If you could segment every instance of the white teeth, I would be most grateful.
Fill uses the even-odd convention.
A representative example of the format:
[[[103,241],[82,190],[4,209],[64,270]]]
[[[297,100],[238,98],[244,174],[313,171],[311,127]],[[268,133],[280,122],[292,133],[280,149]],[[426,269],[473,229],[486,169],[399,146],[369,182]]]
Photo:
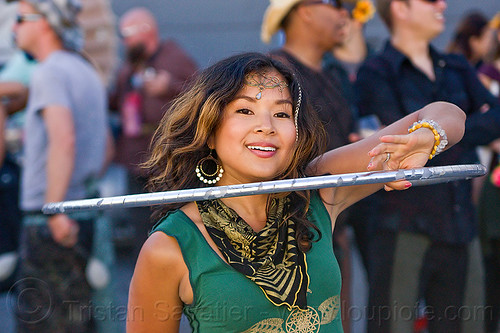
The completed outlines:
[[[441,19],[444,18],[443,14],[439,13],[436,13],[435,16],[437,19]]]
[[[254,146],[246,146],[250,149],[254,150],[269,151],[276,151],[276,148],[272,147],[268,147]]]

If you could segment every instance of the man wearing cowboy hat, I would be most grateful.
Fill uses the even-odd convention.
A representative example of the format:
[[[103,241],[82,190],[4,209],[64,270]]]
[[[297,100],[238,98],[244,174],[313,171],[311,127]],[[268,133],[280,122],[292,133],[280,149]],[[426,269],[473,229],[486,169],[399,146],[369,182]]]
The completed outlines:
[[[269,43],[273,35],[282,30],[285,36],[285,42],[282,48],[270,53],[295,68],[299,75],[306,95],[322,121],[327,134],[327,151],[350,143],[357,140],[358,136],[354,132],[355,119],[354,113],[342,87],[341,78],[338,72],[324,68],[323,63],[324,56],[336,46],[342,45],[347,37],[348,12],[343,8],[341,0],[271,0],[269,5],[264,15],[261,31],[261,38],[265,43]],[[349,212],[345,211],[338,219],[334,242],[336,248],[345,243],[346,229],[339,227],[346,224]],[[338,256],[341,269],[345,271],[349,270],[347,261]],[[348,290],[342,290],[342,304],[348,304]],[[349,321],[346,316],[343,325],[345,330],[349,331]],[[348,287],[348,282],[343,285]]]
[[[281,49],[271,52],[285,62],[295,67],[302,78],[304,88],[323,122],[328,136],[327,149],[332,149],[349,143],[352,139],[352,133],[354,125],[354,119],[348,103],[342,95],[340,81],[330,73],[322,70],[322,60],[325,53],[331,51],[333,47],[343,42],[346,36],[347,11],[342,8],[341,0],[272,0],[264,15],[261,32],[261,38],[264,42],[269,43],[273,35],[282,29],[285,35],[285,43]]]
[[[83,45],[83,34],[76,20],[80,7],[79,0],[23,0],[19,2],[17,22],[14,28],[16,42],[19,47],[36,58],[39,63],[33,74],[30,84],[25,124],[25,154],[22,178],[21,207],[24,212],[21,246],[21,278],[16,286],[23,300],[17,305],[18,332],[90,332],[92,328],[90,305],[90,288],[85,277],[85,269],[92,245],[94,214],[80,215],[57,214],[52,216],[43,216],[40,211],[44,203],[87,198],[91,194],[89,185],[99,174],[104,167],[107,131],[106,102],[105,90],[94,68],[78,54]]]

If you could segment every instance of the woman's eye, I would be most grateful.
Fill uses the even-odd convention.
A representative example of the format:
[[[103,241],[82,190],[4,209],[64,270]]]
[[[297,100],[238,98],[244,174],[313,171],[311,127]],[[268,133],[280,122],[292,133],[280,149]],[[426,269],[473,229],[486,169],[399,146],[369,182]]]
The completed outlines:
[[[235,112],[239,113],[244,114],[252,114],[252,111],[248,109],[239,109]]]
[[[275,117],[282,118],[291,118],[290,114],[289,114],[285,112],[280,112],[276,114],[275,113]]]

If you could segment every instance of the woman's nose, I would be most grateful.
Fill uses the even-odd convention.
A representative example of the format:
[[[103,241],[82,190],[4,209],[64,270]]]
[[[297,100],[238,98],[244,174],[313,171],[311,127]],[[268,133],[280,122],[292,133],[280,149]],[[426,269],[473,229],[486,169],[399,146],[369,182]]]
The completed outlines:
[[[273,119],[271,115],[265,114],[264,115],[260,115],[256,117],[257,122],[255,128],[255,132],[261,132],[266,134],[270,134],[275,132],[275,129],[273,123]]]

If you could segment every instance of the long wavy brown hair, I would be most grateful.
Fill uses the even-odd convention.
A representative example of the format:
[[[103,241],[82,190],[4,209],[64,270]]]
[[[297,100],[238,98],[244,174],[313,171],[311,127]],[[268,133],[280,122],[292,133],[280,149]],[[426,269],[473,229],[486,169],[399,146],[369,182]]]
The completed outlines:
[[[270,57],[259,53],[246,53],[227,58],[213,65],[202,72],[193,83],[190,89],[177,98],[166,112],[155,133],[150,148],[151,154],[149,159],[142,165],[148,175],[148,190],[155,191],[179,190],[207,186],[196,177],[195,168],[200,159],[207,156],[210,152],[207,143],[210,137],[221,123],[224,109],[244,86],[246,74],[269,70],[276,70],[285,78],[293,100],[294,110],[298,102],[300,85],[297,77],[290,68]],[[324,152],[326,139],[322,124],[314,111],[308,106],[306,93],[302,90],[302,100],[297,120],[298,128],[298,139],[295,150],[288,166],[275,180],[306,177],[306,168],[313,159]],[[309,191],[286,193],[291,200],[289,216],[297,223],[297,239],[302,250],[306,251],[310,249],[314,236],[313,229],[321,237],[319,229],[306,219],[306,214],[309,207],[310,195]],[[164,217],[169,211],[180,208],[183,204],[171,204],[158,207],[153,214],[154,220]]]

